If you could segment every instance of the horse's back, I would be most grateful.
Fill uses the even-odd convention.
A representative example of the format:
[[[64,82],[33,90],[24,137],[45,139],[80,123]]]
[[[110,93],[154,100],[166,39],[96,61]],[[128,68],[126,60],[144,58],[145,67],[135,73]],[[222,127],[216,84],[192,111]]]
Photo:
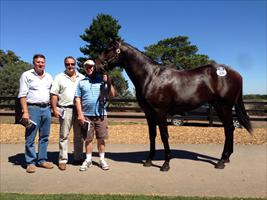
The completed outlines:
[[[215,64],[210,66],[211,73],[211,79],[210,84],[211,84],[215,94],[222,99],[224,99],[230,103],[232,103],[236,102],[238,98],[242,93],[242,76],[236,71],[229,67],[228,66]]]
[[[240,74],[234,70],[229,67],[223,65],[215,64],[209,64],[190,70],[178,71],[171,70],[175,75],[176,79],[175,85],[175,89],[178,101],[190,101],[194,104],[201,104],[204,102],[209,102],[214,101],[219,99],[224,100],[230,104],[234,104],[237,100],[239,96],[242,92],[242,78]]]

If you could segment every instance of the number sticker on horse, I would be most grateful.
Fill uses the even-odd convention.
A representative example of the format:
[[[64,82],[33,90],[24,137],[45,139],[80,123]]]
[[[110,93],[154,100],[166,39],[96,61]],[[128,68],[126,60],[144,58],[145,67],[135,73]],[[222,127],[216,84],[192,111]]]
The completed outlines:
[[[223,67],[218,67],[216,71],[217,75],[220,76],[226,76],[227,74],[227,72],[225,68]]]

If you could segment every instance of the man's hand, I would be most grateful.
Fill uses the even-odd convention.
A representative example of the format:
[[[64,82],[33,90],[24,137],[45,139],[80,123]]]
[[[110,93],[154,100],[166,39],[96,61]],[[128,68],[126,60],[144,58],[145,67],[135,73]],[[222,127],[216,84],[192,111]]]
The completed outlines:
[[[61,115],[57,108],[55,109],[53,109],[53,113],[54,117],[58,118],[62,116]]]
[[[80,125],[83,125],[85,120],[84,115],[78,115],[77,119],[78,119]]]
[[[29,122],[29,114],[30,113],[27,112],[23,113],[22,118],[21,120],[23,121],[20,123],[24,124],[28,124]]]
[[[103,76],[103,80],[106,84],[108,80],[108,77],[105,73]]]

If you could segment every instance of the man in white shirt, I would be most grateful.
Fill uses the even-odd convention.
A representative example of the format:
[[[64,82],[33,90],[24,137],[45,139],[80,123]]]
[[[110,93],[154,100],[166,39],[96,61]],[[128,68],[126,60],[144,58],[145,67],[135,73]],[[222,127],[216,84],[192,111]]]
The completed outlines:
[[[81,135],[81,128],[77,119],[77,113],[73,103],[74,103],[74,95],[78,82],[84,78],[85,76],[76,71],[76,61],[73,57],[69,56],[64,59],[65,71],[57,75],[52,85],[51,92],[50,90],[51,96],[51,104],[53,111],[55,117],[59,118],[60,125],[59,136],[60,134],[59,143],[59,161],[58,168],[61,170],[66,170],[66,165],[68,161],[68,139],[71,127],[73,126],[73,130],[74,134],[73,138],[74,148],[74,162],[78,164],[83,161],[83,141]]]
[[[36,170],[36,164],[44,168],[48,169],[52,169],[53,167],[52,163],[47,162],[47,149],[50,131],[51,121],[51,113],[49,104],[50,100],[50,90],[52,82],[53,81],[52,76],[44,71],[45,65],[46,60],[44,55],[40,54],[33,55],[33,60],[34,68],[23,73],[20,78],[20,86],[18,98],[20,98],[20,101],[23,115],[21,121],[23,123],[26,127],[25,134],[25,158],[27,166],[26,172],[30,173],[34,173]],[[38,151],[38,158],[35,151],[35,146],[34,141],[38,130],[39,130]],[[31,126],[26,126],[30,121],[35,125]]]

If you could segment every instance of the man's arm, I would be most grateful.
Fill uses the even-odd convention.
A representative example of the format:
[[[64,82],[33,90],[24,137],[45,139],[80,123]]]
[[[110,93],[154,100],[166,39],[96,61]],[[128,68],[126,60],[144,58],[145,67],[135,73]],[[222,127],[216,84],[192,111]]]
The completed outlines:
[[[109,91],[108,95],[111,97],[114,97],[115,95],[115,90],[112,84],[111,85],[111,81],[108,75],[106,74],[103,75],[103,80],[106,84],[110,85]]]
[[[58,117],[61,116],[61,115],[58,109],[57,110],[58,96],[54,94],[50,94],[52,95],[51,98],[51,105],[53,113],[56,118],[60,118]]]
[[[27,124],[29,120],[29,114],[27,104],[26,97],[22,97],[20,98],[20,102],[22,109],[22,114],[23,112],[22,119],[22,120],[26,122]]]
[[[82,111],[81,98],[79,97],[75,97],[74,99],[74,103],[76,107],[78,117],[77,115],[77,118],[78,120],[81,125],[83,124],[85,119]]]
[[[110,87],[109,95],[110,97],[114,97],[116,93],[115,94],[115,90],[112,84]]]

